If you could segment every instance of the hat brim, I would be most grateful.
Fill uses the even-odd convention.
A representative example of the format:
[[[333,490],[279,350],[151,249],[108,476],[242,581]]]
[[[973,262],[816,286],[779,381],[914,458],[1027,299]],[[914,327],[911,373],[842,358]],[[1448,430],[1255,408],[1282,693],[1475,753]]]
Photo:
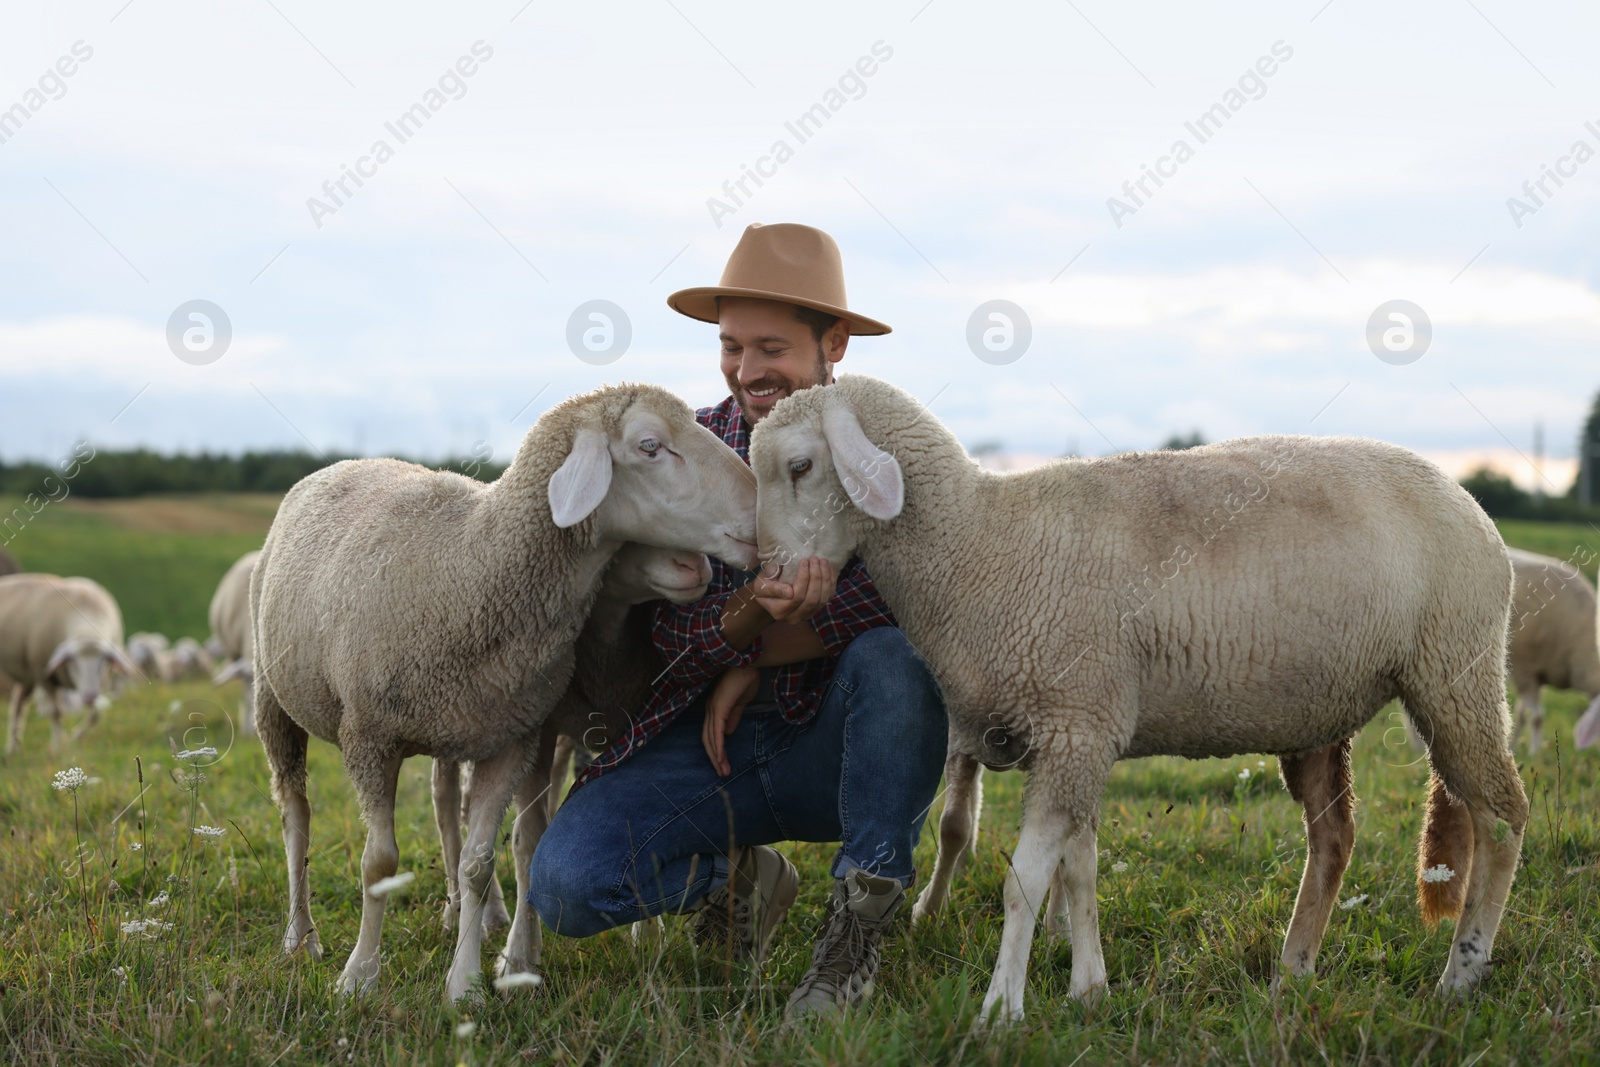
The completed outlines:
[[[666,299],[670,308],[686,316],[701,321],[716,324],[719,320],[717,297],[738,297],[769,300],[793,304],[839,317],[847,322],[850,335],[882,335],[891,333],[892,329],[889,325],[842,308],[785,294],[761,290],[731,287],[696,287],[675,292]]]

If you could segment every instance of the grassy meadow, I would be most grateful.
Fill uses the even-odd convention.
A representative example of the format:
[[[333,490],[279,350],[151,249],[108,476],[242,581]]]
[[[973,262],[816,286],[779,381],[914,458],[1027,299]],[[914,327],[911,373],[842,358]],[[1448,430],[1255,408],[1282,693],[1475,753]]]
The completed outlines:
[[[51,753],[44,721],[30,721],[23,749],[0,768],[0,1060],[21,1064],[642,1064],[1333,1064],[1579,1063],[1600,1061],[1600,754],[1569,750],[1581,696],[1548,692],[1550,746],[1523,767],[1533,812],[1491,979],[1467,1000],[1441,1000],[1432,989],[1449,953],[1450,923],[1425,931],[1414,903],[1414,854],[1427,774],[1391,706],[1357,740],[1358,844],[1320,958],[1319,977],[1268,991],[1306,853],[1299,812],[1278,781],[1271,756],[1217,761],[1141,760],[1117,767],[1102,814],[1099,896],[1110,989],[1094,1008],[1067,1003],[1070,949],[1036,934],[1025,1024],[985,1033],[976,1018],[1002,932],[1001,881],[1019,822],[1020,777],[989,774],[982,837],[942,916],[891,936],[875,996],[846,1020],[787,1030],[781,1006],[808,964],[811,940],[828,892],[829,846],[786,846],[803,874],[802,894],[760,972],[693,952],[685,924],[670,920],[661,944],[636,944],[624,930],[581,941],[546,938],[544,988],[494,992],[461,1007],[441,1002],[455,937],[439,923],[445,888],[429,801],[428,760],[410,760],[401,776],[397,817],[402,869],[418,877],[389,900],[381,978],[371,994],[345,1001],[333,986],[358,931],[363,830],[335,749],[311,747],[313,911],[328,955],[320,962],[278,953],[286,906],[281,836],[260,745],[233,733],[238,690],[197,682],[130,689],[95,730]],[[129,626],[204,637],[204,607],[226,564],[257,541],[272,513],[268,498],[218,498],[51,505],[10,546],[28,567],[95,576],[120,597]],[[1507,540],[1564,558],[1580,543],[1600,552],[1600,530],[1508,523]],[[204,745],[219,750],[195,775],[174,754]],[[52,775],[78,766],[89,780],[74,792],[53,789]],[[931,868],[934,828],[930,820],[917,865]],[[512,894],[508,847],[498,873]]]

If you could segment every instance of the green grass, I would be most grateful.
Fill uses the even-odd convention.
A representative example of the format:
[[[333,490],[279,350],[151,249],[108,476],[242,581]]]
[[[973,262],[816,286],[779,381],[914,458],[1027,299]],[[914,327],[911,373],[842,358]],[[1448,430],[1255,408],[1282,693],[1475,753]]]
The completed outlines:
[[[401,777],[397,820],[403,867],[419,876],[388,908],[383,974],[374,993],[346,1002],[332,988],[358,930],[363,829],[333,749],[313,745],[313,909],[329,956],[320,962],[278,955],[285,903],[281,844],[262,751],[252,740],[233,744],[224,709],[234,699],[195,684],[135,689],[67,755],[50,756],[42,721],[0,776],[0,809],[8,838],[0,873],[0,1055],[12,1062],[139,1064],[260,1063],[613,1063],[1072,1063],[1161,1063],[1474,1063],[1582,1062],[1600,1040],[1600,834],[1594,756],[1550,748],[1525,773],[1535,807],[1492,978],[1470,1001],[1440,1000],[1432,990],[1449,950],[1449,923],[1426,932],[1416,917],[1412,868],[1425,772],[1385,714],[1357,741],[1358,843],[1341,897],[1369,896],[1363,904],[1334,915],[1316,979],[1272,996],[1267,987],[1305,854],[1299,812],[1275,780],[1274,760],[1144,760],[1119,766],[1102,815],[1099,893],[1110,993],[1093,1010],[1066,1003],[1070,951],[1037,935],[1026,1024],[985,1036],[974,1024],[1001,933],[1001,880],[1018,821],[1019,776],[989,775],[984,835],[944,914],[923,929],[898,929],[889,941],[879,988],[865,1011],[842,1023],[791,1032],[781,1028],[782,1001],[807,964],[811,932],[828,888],[829,846],[790,846],[806,881],[762,973],[695,956],[681,922],[671,922],[660,954],[637,947],[623,930],[583,941],[546,938],[547,987],[536,995],[491,993],[484,1003],[456,1009],[440,1002],[454,939],[438,922],[445,889],[428,799],[428,761],[410,760]],[[192,798],[174,776],[173,747],[209,743],[224,751]],[[1582,700],[1571,694],[1550,695],[1552,736],[1567,739]],[[51,773],[74,764],[100,780],[74,798],[51,789]],[[175,924],[158,936],[121,934],[119,924],[143,916]],[[225,827],[220,843],[206,844],[189,831],[194,823]],[[917,862],[931,863],[931,826]],[[148,788],[138,804],[137,756]]]
[[[875,997],[849,1020],[796,1031],[781,1027],[782,1002],[808,964],[811,936],[828,890],[828,845],[785,846],[804,876],[802,895],[760,973],[696,955],[676,920],[659,951],[639,947],[622,931],[586,940],[546,938],[547,987],[457,1008],[441,1003],[454,939],[438,922],[445,888],[429,804],[427,760],[410,760],[402,773],[396,817],[403,869],[419,875],[388,907],[383,974],[371,995],[343,1001],[332,988],[358,931],[363,827],[334,749],[312,744],[312,905],[328,955],[321,963],[278,954],[286,907],[281,839],[259,744],[231,735],[236,689],[147,685],[127,692],[96,729],[52,755],[44,722],[32,720],[22,750],[0,768],[0,1060],[18,1063],[147,1065],[251,1063],[598,1064],[892,1063],[897,1064],[1594,1063],[1600,1040],[1600,783],[1595,754],[1568,750],[1580,696],[1548,692],[1550,747],[1523,769],[1534,809],[1490,980],[1468,1000],[1442,1000],[1432,990],[1449,952],[1450,924],[1423,930],[1414,903],[1414,855],[1426,773],[1387,709],[1357,740],[1358,845],[1340,897],[1368,899],[1333,916],[1316,979],[1269,994],[1268,981],[1292,907],[1306,848],[1298,810],[1275,779],[1275,760],[1138,760],[1117,767],[1102,811],[1099,896],[1110,991],[1094,1009],[1066,1003],[1071,951],[1039,933],[1034,944],[1026,1023],[990,1034],[975,1026],[1002,927],[1001,882],[1019,822],[1020,776],[988,775],[983,835],[943,914],[927,926],[892,933]],[[44,512],[12,545],[27,564],[106,580],[129,603],[156,604],[145,584],[168,581],[184,560],[199,572],[172,617],[201,619],[216,575],[258,535],[182,533],[179,517],[73,514]],[[1508,540],[1559,556],[1600,539],[1586,528],[1504,526]],[[211,744],[223,752],[192,796],[175,777],[174,750]],[[51,774],[72,765],[99,779],[74,797],[51,789]],[[121,934],[121,923],[146,916],[174,924],[157,936]],[[190,832],[195,823],[226,828],[217,844]],[[920,871],[931,868],[932,825],[917,856]],[[512,892],[508,852],[499,874]]]
[[[257,494],[204,494],[191,497],[154,497],[104,501],[73,498],[46,506],[23,527],[0,532],[0,540],[27,570],[94,578],[116,596],[123,613],[126,634],[151,629],[173,638],[187,635],[203,641],[209,633],[208,607],[218,582],[231,564],[244,553],[259,548],[277,508],[277,497]],[[13,515],[21,501],[0,497],[0,518]]]

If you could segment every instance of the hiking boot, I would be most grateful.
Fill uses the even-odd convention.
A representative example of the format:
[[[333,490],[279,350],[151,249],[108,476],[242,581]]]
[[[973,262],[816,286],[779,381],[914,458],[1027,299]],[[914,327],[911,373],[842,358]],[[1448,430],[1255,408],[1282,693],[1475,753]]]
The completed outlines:
[[[881,955],[879,945],[882,935],[905,900],[905,891],[898,881],[853,868],[836,885],[825,922],[814,948],[812,966],[791,995],[786,1008],[786,1017],[792,1020],[809,1015],[833,1015],[864,1000],[878,973]]]
[[[795,901],[798,892],[799,876],[797,870],[782,854],[766,845],[730,850],[733,861],[728,882],[707,894],[699,908],[691,938],[700,947],[728,952],[733,959],[760,964],[764,957],[773,931]]]

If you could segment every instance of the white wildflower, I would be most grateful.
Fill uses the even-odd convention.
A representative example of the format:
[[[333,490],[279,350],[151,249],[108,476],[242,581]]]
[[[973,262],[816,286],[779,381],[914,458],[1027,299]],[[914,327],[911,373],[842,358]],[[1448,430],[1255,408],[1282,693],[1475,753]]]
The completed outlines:
[[[168,709],[169,714],[174,714],[180,711],[182,707],[182,701],[175,699],[169,702]]]
[[[217,757],[219,751],[213,746],[203,746],[195,749],[188,749],[178,752],[175,758],[181,761],[189,761]]]
[[[1127,862],[1119,860],[1113,863],[1110,869],[1115,873],[1122,873],[1127,871],[1129,866]]]
[[[126,981],[128,976],[126,968],[121,966],[116,966],[111,969],[113,974],[117,975],[120,981]]]
[[[88,783],[88,777],[81,767],[72,767],[54,774],[53,787],[57,791],[75,793],[81,788]]]
[[[336,1043],[336,1047],[342,1049],[348,1046],[349,1042],[347,1037],[340,1037]]]
[[[150,907],[160,907],[165,905],[170,902],[170,896],[168,891],[162,890],[155,898],[151,899],[148,905]]]
[[[144,920],[131,920],[121,923],[121,931],[124,935],[133,936],[143,934],[152,936],[172,929],[173,923],[150,919]]]
[[[415,872],[403,872],[393,876],[382,879],[372,884],[368,889],[368,894],[374,899],[382,899],[394,892],[410,884],[415,878]]]
[[[143,844],[139,842],[134,842],[129,845],[130,851],[142,851],[143,847]]]
[[[1245,767],[1240,770],[1238,777],[1240,781],[1248,781],[1251,776],[1251,771],[1249,767]]]
[[[203,825],[193,827],[193,833],[198,836],[209,839],[220,839],[226,832],[225,828]]]
[[[1455,876],[1455,872],[1446,865],[1441,863],[1435,867],[1429,868],[1421,872],[1421,880],[1427,883],[1448,882]]]
[[[1264,760],[1257,760],[1257,768],[1265,768],[1266,765]]]
[[[494,980],[493,985],[498,990],[506,990],[521,987],[536,987],[542,985],[543,980],[541,975],[529,972],[521,972],[502,975]]]
[[[110,709],[112,702],[109,696],[102,694],[93,701],[93,707],[98,711],[103,713]]]
[[[469,1037],[475,1032],[477,1025],[473,1020],[464,1020],[457,1025],[455,1029],[456,1036],[464,1038]]]
[[[1359,894],[1340,903],[1341,910],[1349,911],[1359,906],[1370,898],[1368,894]]]

